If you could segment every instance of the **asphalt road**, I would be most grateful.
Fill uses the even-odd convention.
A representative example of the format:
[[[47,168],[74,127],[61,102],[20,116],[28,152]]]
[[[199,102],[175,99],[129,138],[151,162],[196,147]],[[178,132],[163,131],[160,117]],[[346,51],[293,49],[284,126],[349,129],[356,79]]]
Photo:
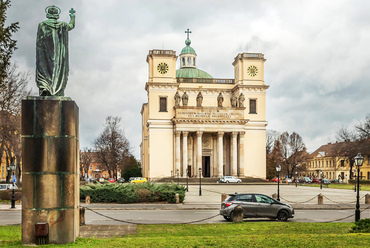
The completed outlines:
[[[86,224],[95,225],[111,225],[134,224],[153,224],[184,223],[228,223],[222,216],[218,215],[218,210],[96,210],[100,215],[90,211],[86,211]],[[354,215],[355,210],[295,210],[295,218],[289,220],[289,222],[327,222],[331,221],[346,222],[354,222]],[[21,223],[21,211],[0,211],[0,225],[12,225]],[[361,218],[370,218],[370,208],[361,213]],[[243,221],[273,221],[268,219],[246,219]],[[106,216],[111,218],[104,217]]]

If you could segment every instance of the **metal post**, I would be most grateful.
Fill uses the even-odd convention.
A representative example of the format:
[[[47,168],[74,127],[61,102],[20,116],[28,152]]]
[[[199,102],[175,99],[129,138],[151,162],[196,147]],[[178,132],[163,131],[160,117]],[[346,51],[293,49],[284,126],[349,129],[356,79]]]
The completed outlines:
[[[280,183],[279,175],[279,171],[278,173],[278,187],[277,196],[277,200],[280,201],[279,188],[279,183],[280,185],[279,181]]]
[[[296,170],[295,174],[295,178],[296,188],[297,186],[297,176],[298,174]]]
[[[178,186],[179,184],[179,169],[177,169],[177,180],[178,178],[177,182],[178,180]]]
[[[359,199],[360,199],[359,192],[360,192],[359,185],[360,173],[360,169],[358,166],[357,175],[357,199],[356,203],[355,218],[355,222],[358,222],[360,219],[360,206]]]
[[[186,188],[187,192],[189,191],[188,188],[188,169],[186,169],[186,186],[187,184]]]
[[[15,186],[15,182],[14,181],[16,181],[12,179],[13,181],[12,196],[11,203],[11,208],[15,208],[15,195],[14,190]],[[13,173],[13,178],[14,176],[14,171]]]
[[[199,168],[199,180],[200,178],[199,185],[199,196],[203,195],[202,194],[201,187],[201,174],[202,170],[203,169]]]

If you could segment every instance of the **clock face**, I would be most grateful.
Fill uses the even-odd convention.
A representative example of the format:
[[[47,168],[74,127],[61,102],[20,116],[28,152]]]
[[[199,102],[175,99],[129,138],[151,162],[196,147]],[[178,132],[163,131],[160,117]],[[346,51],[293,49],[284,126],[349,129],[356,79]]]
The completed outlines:
[[[248,67],[247,72],[251,77],[253,77],[257,75],[258,73],[258,68],[256,66],[252,65]]]
[[[159,64],[158,64],[157,68],[158,72],[162,74],[166,74],[167,73],[169,68],[167,64],[163,62]]]

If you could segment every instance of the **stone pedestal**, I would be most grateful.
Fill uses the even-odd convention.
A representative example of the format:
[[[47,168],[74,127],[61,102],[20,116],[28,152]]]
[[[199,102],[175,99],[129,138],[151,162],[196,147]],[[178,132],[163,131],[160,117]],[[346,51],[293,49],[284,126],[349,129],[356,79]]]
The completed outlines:
[[[78,176],[79,170],[78,166],[79,134],[79,109],[75,102],[65,97],[30,97],[22,101],[22,161],[23,165],[22,180],[23,185],[22,206],[22,243],[27,244],[37,243],[35,228],[36,223],[47,223],[48,228],[47,232],[46,243],[60,244],[74,242],[79,234],[79,180]]]

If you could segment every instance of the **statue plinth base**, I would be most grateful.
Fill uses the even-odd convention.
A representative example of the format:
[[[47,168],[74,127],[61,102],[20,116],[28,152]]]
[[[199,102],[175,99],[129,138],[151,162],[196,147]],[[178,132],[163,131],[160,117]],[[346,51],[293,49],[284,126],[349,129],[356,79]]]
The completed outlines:
[[[22,162],[23,166],[22,177],[22,243],[27,244],[37,243],[40,235],[45,235],[45,231],[41,232],[37,231],[36,224],[41,223],[47,223],[47,236],[40,238],[47,243],[61,244],[74,242],[79,234],[79,170],[78,166],[79,144],[79,109],[75,102],[65,97],[30,97],[22,101]]]

